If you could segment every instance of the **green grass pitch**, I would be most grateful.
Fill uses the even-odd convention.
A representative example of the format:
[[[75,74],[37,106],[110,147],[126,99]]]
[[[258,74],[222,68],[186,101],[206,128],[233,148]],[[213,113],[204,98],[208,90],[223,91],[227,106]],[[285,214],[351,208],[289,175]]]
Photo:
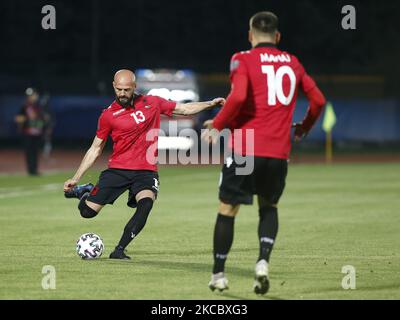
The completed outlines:
[[[85,220],[78,215],[76,199],[64,199],[61,186],[70,173],[51,174],[36,178],[20,176],[0,176],[0,299],[258,299],[400,299],[400,164],[338,164],[334,165],[290,165],[286,188],[279,207],[280,227],[270,266],[271,289],[265,297],[257,297],[252,291],[253,271],[258,252],[257,229],[258,214],[256,206],[243,206],[235,222],[235,239],[225,267],[231,288],[223,293],[212,293],[207,287],[212,265],[212,234],[217,211],[218,166],[182,167],[160,167],[161,190],[146,227],[128,248],[128,254],[134,258],[130,261],[115,261],[108,258],[133,210],[126,206],[127,194],[122,195],[113,206],[108,206],[93,220]],[[103,238],[106,250],[99,260],[83,261],[75,254],[75,242],[85,232],[95,232]],[[356,289],[343,290],[342,285],[342,267],[346,265],[353,265],[356,271]],[[56,289],[43,290],[42,285],[42,268],[46,265],[54,266],[56,273]],[[96,181],[99,172],[91,171],[81,182]]]

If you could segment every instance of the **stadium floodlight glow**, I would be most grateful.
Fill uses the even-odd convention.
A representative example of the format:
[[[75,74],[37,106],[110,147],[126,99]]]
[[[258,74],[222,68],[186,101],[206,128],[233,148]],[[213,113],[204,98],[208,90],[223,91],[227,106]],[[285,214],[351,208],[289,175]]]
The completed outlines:
[[[175,73],[175,78],[176,76],[177,80],[181,80],[185,78],[186,74],[184,71],[180,70]]]
[[[198,101],[199,97],[197,93],[192,90],[170,90],[166,88],[154,88],[156,89],[151,89],[147,94],[161,97],[165,99],[174,101],[178,102],[185,101]]]
[[[176,70],[164,69],[137,69],[135,73],[137,77],[146,79],[148,81],[176,81],[178,82],[183,81],[186,79],[188,80],[194,78],[194,74],[191,70],[187,69]]]
[[[147,70],[143,70],[142,75],[142,76],[151,81],[153,81],[157,78],[156,77],[153,71],[149,69],[145,69]]]
[[[151,89],[147,94],[147,95],[151,95],[158,96],[165,99],[170,99],[170,90],[166,88],[158,88],[154,89]]]

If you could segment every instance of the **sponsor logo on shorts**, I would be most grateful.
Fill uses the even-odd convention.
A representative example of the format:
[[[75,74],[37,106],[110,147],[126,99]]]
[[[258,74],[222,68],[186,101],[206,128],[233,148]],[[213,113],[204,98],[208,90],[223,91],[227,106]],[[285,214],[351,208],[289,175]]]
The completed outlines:
[[[159,183],[158,179],[154,178],[152,179],[154,179],[154,183],[153,188],[157,191],[159,191]]]
[[[232,157],[228,157],[226,160],[226,163],[228,169],[232,164],[233,162],[233,158]]]

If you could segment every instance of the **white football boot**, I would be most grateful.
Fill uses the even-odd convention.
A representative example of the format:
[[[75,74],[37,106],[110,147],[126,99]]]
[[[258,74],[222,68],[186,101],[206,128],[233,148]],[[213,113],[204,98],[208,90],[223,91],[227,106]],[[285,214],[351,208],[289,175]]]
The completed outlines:
[[[258,261],[255,267],[255,279],[253,289],[254,287],[254,292],[257,294],[266,294],[269,288],[268,269],[268,263],[265,259]]]
[[[220,291],[221,292],[224,290],[228,289],[228,280],[225,276],[223,272],[220,272],[216,274],[212,274],[211,279],[211,280],[208,285],[211,290],[213,291],[216,289]]]

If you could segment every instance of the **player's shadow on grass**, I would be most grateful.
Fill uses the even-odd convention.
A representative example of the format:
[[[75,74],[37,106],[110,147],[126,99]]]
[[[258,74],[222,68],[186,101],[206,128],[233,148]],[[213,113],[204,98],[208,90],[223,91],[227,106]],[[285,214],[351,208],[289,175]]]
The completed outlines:
[[[122,260],[110,259],[106,256],[94,260],[99,260],[103,262],[107,261],[114,264],[133,264],[152,267],[161,268],[179,271],[187,270],[202,273],[209,273],[211,269],[211,264],[207,263],[195,262],[188,262],[165,260],[142,260],[142,254],[132,255],[132,260]],[[254,276],[253,270],[251,269],[238,267],[230,264],[229,269],[229,273],[248,279]]]
[[[171,270],[180,271],[187,270],[202,273],[209,274],[211,265],[207,263],[191,262],[160,261],[150,260],[135,259],[135,257],[131,260],[121,260],[109,259],[106,257],[102,257],[98,259],[103,262],[108,261],[113,264],[128,265],[136,265],[153,267],[158,268],[162,268]],[[267,295],[264,296],[258,295],[253,299],[251,299],[236,295],[230,293],[226,291],[223,292],[225,293],[221,293],[221,298],[224,297],[241,300],[255,300],[259,299],[266,300],[286,300],[276,296]],[[234,266],[229,266],[229,272],[233,275],[243,277],[247,279],[251,279],[254,275],[252,270],[247,269]]]
[[[171,261],[141,260],[141,259],[136,262],[141,265],[151,266],[159,268],[181,271],[186,270],[204,273],[210,273],[211,268],[211,264],[206,263],[194,262],[186,262],[178,261],[180,262]],[[253,277],[252,269],[250,270],[234,266],[229,266],[229,273],[241,276],[246,278]]]
[[[209,274],[211,265],[207,263],[193,262],[172,261],[154,260],[142,260],[140,257],[135,259],[134,255],[132,260],[123,260],[109,259],[106,257],[100,257],[99,259],[95,259],[92,261],[99,260],[97,261],[107,262],[115,264],[123,264],[128,265],[133,264],[158,268],[162,268],[172,270],[181,271],[186,270]],[[229,266],[229,272],[238,276],[249,278],[253,277],[253,273],[252,270],[242,268],[234,266]]]
[[[159,255],[167,255],[165,256],[172,255],[180,256],[203,255],[210,255],[213,253],[211,253],[209,248],[205,249],[186,249],[188,250],[183,249],[178,251],[174,250],[157,250],[151,251],[143,249],[139,249],[135,248],[135,250],[130,252],[133,254],[139,256]],[[253,250],[254,252],[258,252],[259,248],[257,247],[250,247],[246,248],[235,248],[235,249],[231,251],[231,254],[241,253],[242,252],[246,253],[250,250]]]

